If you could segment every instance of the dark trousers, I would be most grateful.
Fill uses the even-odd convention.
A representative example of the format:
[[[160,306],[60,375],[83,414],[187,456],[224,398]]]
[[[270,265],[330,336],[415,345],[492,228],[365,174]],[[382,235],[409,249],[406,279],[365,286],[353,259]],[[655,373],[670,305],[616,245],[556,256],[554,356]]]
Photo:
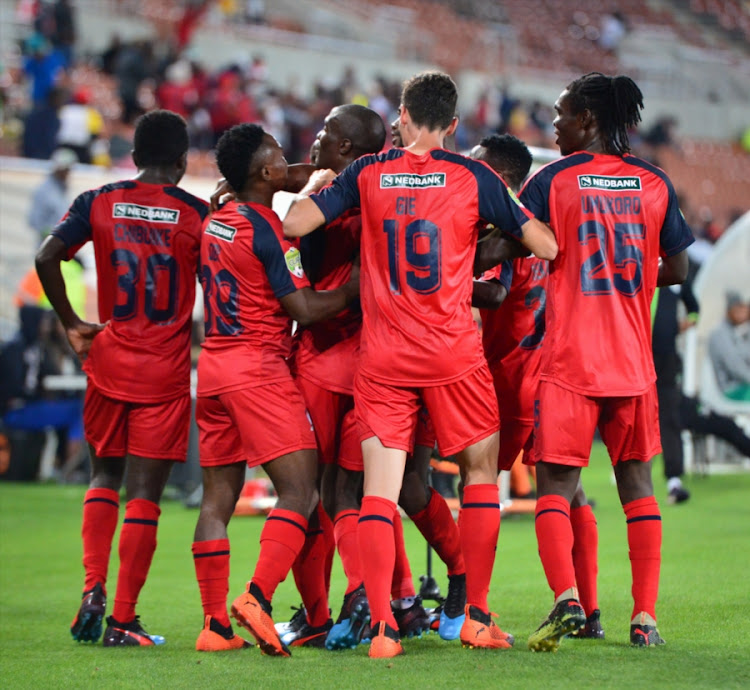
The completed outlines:
[[[680,407],[682,395],[678,379],[682,370],[682,361],[675,351],[668,353],[654,353],[654,362],[657,378],[656,384],[659,408],[659,422],[664,462],[664,472],[667,479],[681,476],[684,472],[684,456],[681,436],[682,424]]]

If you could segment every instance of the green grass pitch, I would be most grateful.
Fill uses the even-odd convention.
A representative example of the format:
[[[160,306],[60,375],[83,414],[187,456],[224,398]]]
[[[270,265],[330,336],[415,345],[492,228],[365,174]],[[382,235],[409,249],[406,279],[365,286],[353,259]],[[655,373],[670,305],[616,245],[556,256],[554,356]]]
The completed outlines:
[[[405,642],[406,655],[390,661],[369,661],[366,646],[353,651],[295,650],[291,659],[262,657],[257,649],[203,655],[193,649],[203,619],[190,549],[197,512],[171,500],[163,502],[157,553],[138,608],[146,629],[167,637],[164,647],[111,649],[73,642],[67,629],[77,609],[82,581],[80,520],[83,486],[0,484],[0,675],[4,688],[234,688],[527,688],[698,688],[750,687],[750,475],[718,476],[688,482],[693,495],[687,505],[667,506],[663,479],[655,477],[664,529],[662,577],[658,610],[659,625],[666,647],[636,650],[627,645],[631,602],[625,523],[602,446],[597,445],[584,481],[588,495],[595,500],[600,534],[599,599],[606,636],[604,641],[564,640],[558,654],[531,654],[525,640],[548,612],[552,602],[537,554],[532,515],[503,518],[489,601],[502,628],[517,635],[514,650],[490,653],[462,649],[459,642],[443,642],[434,634]],[[230,600],[242,590],[254,567],[262,519],[243,517],[229,524],[232,549]],[[416,585],[426,566],[426,547],[415,527],[405,520],[406,541]],[[287,620],[299,600],[291,576],[279,588],[274,599],[275,621]],[[345,582],[338,559],[334,566],[330,605],[338,613]],[[116,541],[110,571],[110,600],[114,595],[117,562]],[[445,569],[438,561],[433,571],[445,592]],[[655,475],[661,475],[661,461],[657,459]]]

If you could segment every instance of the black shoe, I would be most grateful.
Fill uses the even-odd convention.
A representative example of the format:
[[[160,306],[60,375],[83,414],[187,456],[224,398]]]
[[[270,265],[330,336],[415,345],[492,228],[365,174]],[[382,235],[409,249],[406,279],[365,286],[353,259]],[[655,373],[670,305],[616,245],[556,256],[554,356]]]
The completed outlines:
[[[661,637],[656,626],[641,624],[631,624],[630,629],[630,641],[632,646],[643,647],[657,646],[666,644],[665,640]]]
[[[561,638],[584,626],[587,619],[584,611],[579,602],[573,598],[558,602],[545,620],[529,638],[528,647],[533,651],[556,651],[559,647]]]
[[[430,616],[423,607],[421,598],[417,596],[414,603],[409,608],[394,608],[392,605],[392,611],[398,626],[400,636],[409,638],[414,636],[421,637],[422,633],[430,631]]]
[[[600,621],[600,609],[595,609],[590,616],[588,616],[583,627],[569,634],[568,637],[579,639],[605,639],[605,634]]]
[[[295,612],[288,622],[278,623],[275,624],[275,628],[283,642],[286,635],[295,634],[307,623],[306,610],[302,604],[298,607],[291,607]]]
[[[348,649],[357,647],[367,632],[370,621],[370,610],[364,587],[362,585],[345,595],[340,614],[328,634],[325,643],[325,647],[330,650]]]
[[[82,642],[97,642],[102,635],[102,627],[106,606],[106,597],[101,584],[97,583],[92,590],[83,593],[81,605],[75,618],[71,625],[70,630],[73,639]]]
[[[306,620],[302,627],[291,638],[288,633],[282,640],[290,646],[302,647],[325,648],[327,636],[333,626],[333,622],[330,617],[323,625],[315,627],[311,626]]]
[[[465,619],[466,591],[466,579],[465,574],[449,576],[449,583],[447,596],[441,607],[438,629],[440,637],[445,640],[451,640],[458,639]]]
[[[121,623],[111,616],[106,619],[107,625],[104,635],[103,642],[103,646],[107,647],[130,646],[152,646],[165,644],[165,637],[158,635],[152,635],[146,632],[140,623],[139,616],[135,616],[134,620],[127,623]]]
[[[689,491],[682,486],[677,487],[669,491],[667,499],[668,504],[677,504],[685,502],[690,499],[690,495]]]

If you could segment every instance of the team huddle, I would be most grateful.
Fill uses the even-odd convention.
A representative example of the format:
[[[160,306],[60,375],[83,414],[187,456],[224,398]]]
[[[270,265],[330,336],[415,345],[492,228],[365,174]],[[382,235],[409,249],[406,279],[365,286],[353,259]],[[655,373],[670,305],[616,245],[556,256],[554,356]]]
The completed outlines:
[[[138,176],[79,195],[36,257],[40,280],[88,377],[83,419],[93,462],[83,510],[84,588],[70,634],[78,641],[99,641],[105,621],[107,573],[123,481],[127,500],[119,544],[120,564],[112,613],[106,619],[103,646],[163,644],[165,638],[144,631],[135,610],[156,546],[159,502],[173,462],[185,462],[190,414],[190,341],[196,274],[204,291],[205,337],[198,363],[196,411],[204,493],[191,549],[205,618],[195,649],[216,652],[250,646],[231,626],[230,615],[268,655],[289,656],[294,645],[347,650],[369,639],[369,657],[387,658],[403,654],[402,639],[431,630],[468,648],[510,650],[516,640],[493,621],[488,596],[500,526],[498,471],[510,469],[520,452],[537,474],[536,531],[540,557],[554,600],[552,611],[527,641],[531,651],[555,651],[564,636],[603,638],[597,599],[597,529],[580,480],[597,428],[609,452],[626,520],[632,575],[631,645],[664,645],[656,624],[662,523],[651,480],[651,459],[661,451],[651,339],[650,304],[656,287],[684,281],[692,235],[680,212],[674,189],[663,171],[629,153],[628,130],[640,121],[642,93],[629,77],[588,74],[567,85],[556,102],[554,126],[562,156],[527,179],[532,157],[524,144],[510,135],[485,137],[466,157],[444,146],[456,128],[457,87],[447,74],[428,71],[404,82],[398,119],[390,126],[393,148],[383,153],[387,132],[380,115],[361,105],[333,107],[310,152],[311,165],[288,165],[277,141],[256,124],[243,124],[226,131],[216,146],[216,161],[224,180],[209,204],[176,187],[186,170],[188,139],[184,120],[170,111],[147,112],[137,123],[133,154]],[[230,543],[226,532],[249,467],[263,467],[279,496],[261,531],[259,556],[245,592],[229,600]],[[409,516],[449,570],[448,598],[431,617],[415,591],[404,544],[400,508]],[[95,245],[100,323],[85,323],[70,306],[59,266],[89,240]],[[463,497],[457,524],[444,499],[427,484],[429,458],[436,443],[441,454],[457,456]],[[273,623],[273,593],[291,570],[304,606],[288,625]],[[334,549],[338,551],[348,583],[338,617],[331,619],[328,594]],[[282,190],[296,195],[282,221],[273,208],[273,196]],[[477,330],[471,306],[481,309],[482,331]]]

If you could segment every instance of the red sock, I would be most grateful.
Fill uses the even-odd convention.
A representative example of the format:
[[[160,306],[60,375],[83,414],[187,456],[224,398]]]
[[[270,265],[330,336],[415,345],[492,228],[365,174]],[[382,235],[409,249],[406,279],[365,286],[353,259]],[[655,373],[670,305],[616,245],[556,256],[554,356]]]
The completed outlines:
[[[285,579],[304,544],[308,522],[306,518],[300,514],[289,510],[281,509],[273,509],[269,514],[266,520],[260,536],[260,553],[252,580],[260,589],[266,600],[270,602],[279,583]]]
[[[230,624],[227,609],[227,597],[229,589],[230,559],[230,545],[229,538],[196,542],[192,542],[192,550],[197,579],[200,591],[204,615],[210,615],[219,623],[227,628]]]
[[[132,499],[126,505],[124,520],[120,533],[119,548],[120,563],[113,611],[112,615],[118,622],[125,623],[132,621],[135,616],[135,609],[139,594],[146,580],[157,544],[157,534],[158,520],[161,511],[157,504],[144,499]]]
[[[646,612],[656,620],[655,608],[658,595],[661,559],[662,525],[659,507],[654,496],[634,500],[623,506],[627,523],[627,529],[632,575],[632,594],[634,602],[633,617],[640,612]]]
[[[572,554],[577,585],[579,592],[579,600],[587,616],[591,615],[598,608],[597,586],[598,564],[598,532],[596,520],[590,505],[587,504],[570,510],[570,517],[573,533],[573,545]]]
[[[561,495],[545,495],[536,500],[535,525],[541,562],[550,587],[553,591],[556,598],[566,590],[576,586],[576,577],[573,561],[573,532],[570,519],[570,503]]]
[[[394,531],[395,559],[391,587],[391,599],[396,600],[408,597],[415,597],[416,595],[409,561],[406,553],[405,546],[402,520],[398,508],[394,512],[393,526]]]
[[[487,598],[495,558],[500,525],[500,513],[499,490],[497,484],[474,484],[464,488],[463,504],[459,516],[459,528],[461,548],[466,563],[466,585],[467,603],[477,607],[484,612],[488,612]]]
[[[344,572],[347,578],[346,595],[360,586],[363,582],[357,538],[357,531],[359,515],[359,511],[351,510],[343,510],[336,515],[333,526],[336,545],[340,556]]]
[[[427,506],[421,511],[410,517],[428,543],[446,565],[448,575],[465,574],[465,567],[458,527],[445,500],[438,492],[431,488],[431,495]]]
[[[321,510],[317,510],[312,519],[313,526],[308,525],[304,543],[292,566],[292,570],[296,584],[306,611],[308,623],[314,627],[322,626],[330,617],[327,594],[327,583],[325,578],[326,562],[329,549],[324,529],[319,523]]]
[[[395,504],[387,499],[375,496],[365,496],[362,501],[358,525],[358,540],[361,565],[366,592],[371,612],[371,622],[373,626],[383,620],[394,629],[399,629],[391,610],[389,594],[395,559],[395,542],[393,522],[397,509]]]
[[[106,590],[106,584],[112,543],[119,516],[119,493],[113,490],[104,488],[89,488],[85,495],[83,506],[82,534],[83,550],[83,563],[85,574],[84,591],[89,591],[99,582]]]

